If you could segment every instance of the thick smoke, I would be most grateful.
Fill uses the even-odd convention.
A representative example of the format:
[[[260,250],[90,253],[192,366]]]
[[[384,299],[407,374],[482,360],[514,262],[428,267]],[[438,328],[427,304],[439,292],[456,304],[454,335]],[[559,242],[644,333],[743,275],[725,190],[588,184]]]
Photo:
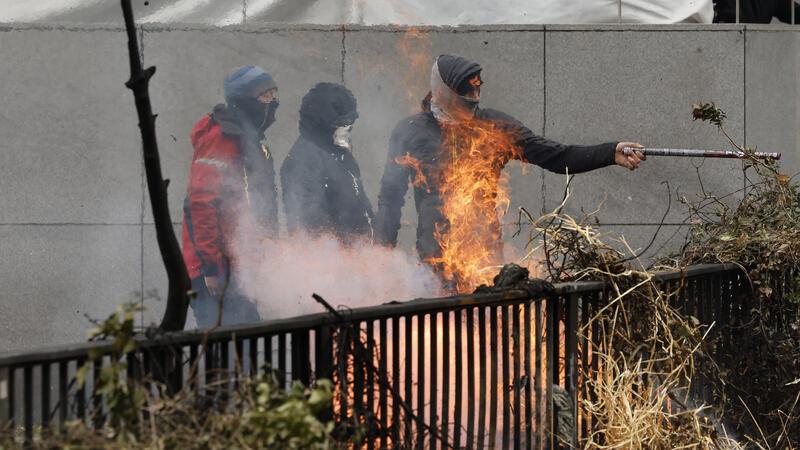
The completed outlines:
[[[325,311],[311,297],[312,293],[317,293],[335,306],[357,307],[375,305],[394,300],[405,300],[421,297],[434,297],[442,294],[440,282],[427,265],[402,250],[376,246],[364,240],[348,246],[342,245],[336,238],[329,236],[316,237],[297,234],[278,241],[265,241],[253,247],[239,249],[240,260],[239,281],[246,295],[256,300],[262,317],[269,320]]]

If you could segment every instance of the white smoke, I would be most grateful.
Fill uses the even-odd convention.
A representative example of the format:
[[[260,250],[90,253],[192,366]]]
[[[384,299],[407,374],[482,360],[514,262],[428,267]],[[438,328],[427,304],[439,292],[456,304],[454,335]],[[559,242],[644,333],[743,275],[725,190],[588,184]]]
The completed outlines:
[[[276,241],[264,241],[258,245],[239,249],[238,282],[245,295],[255,300],[262,318],[267,320],[283,318],[324,311],[310,296],[315,292],[335,306],[342,305],[352,308],[382,304],[392,300],[407,300],[420,297],[434,297],[442,295],[442,289],[438,278],[427,265],[402,250],[373,245],[369,242],[363,241],[347,246],[342,245],[336,238],[330,236],[314,237],[306,235],[293,235],[289,238]]]

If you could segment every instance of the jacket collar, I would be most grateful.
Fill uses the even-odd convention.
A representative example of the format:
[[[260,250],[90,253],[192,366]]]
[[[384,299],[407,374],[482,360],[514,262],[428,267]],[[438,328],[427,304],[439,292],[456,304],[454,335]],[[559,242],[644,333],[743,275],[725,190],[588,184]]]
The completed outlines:
[[[236,111],[228,107],[224,104],[217,104],[214,108],[211,114],[212,120],[220,125],[221,132],[226,136],[233,138],[251,137],[254,136],[258,137],[258,131],[248,121],[243,119],[237,115]]]

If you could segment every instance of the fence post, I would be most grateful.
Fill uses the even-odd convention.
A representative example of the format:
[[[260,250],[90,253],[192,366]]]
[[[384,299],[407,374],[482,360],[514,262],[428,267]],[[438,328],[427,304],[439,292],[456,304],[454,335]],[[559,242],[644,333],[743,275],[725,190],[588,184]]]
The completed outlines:
[[[7,367],[0,368],[0,429],[8,427],[13,427],[14,414],[13,407],[13,391],[12,393],[13,383],[12,379],[13,375],[13,370]]]
[[[576,294],[570,294],[566,299],[565,324],[565,388],[571,399],[572,428],[568,430],[560,430],[564,436],[571,438],[570,446],[577,446],[577,422],[577,391],[578,379],[577,356],[578,308],[579,296]]]
[[[545,447],[551,449],[555,449],[558,442],[556,436],[558,432],[557,425],[557,420],[555,420],[553,395],[553,385],[558,382],[558,358],[557,354],[558,326],[558,311],[557,304],[561,298],[554,296],[548,296],[546,299],[546,315],[545,319],[546,327],[546,366],[545,375],[546,405],[545,414],[547,426],[547,438]]]
[[[291,333],[292,377],[293,380],[298,380],[306,386],[310,385],[310,359],[309,330],[295,331]]]
[[[23,412],[25,444],[31,443],[33,438],[33,412],[34,408],[33,399],[33,366],[29,364],[24,367],[23,372],[23,391],[24,395],[23,404]]]
[[[324,325],[315,329],[315,380],[325,379],[333,380],[334,369],[333,356],[333,328],[328,325]],[[321,413],[319,419],[324,422],[329,421],[333,419],[333,408],[331,403],[331,408],[326,410]]]

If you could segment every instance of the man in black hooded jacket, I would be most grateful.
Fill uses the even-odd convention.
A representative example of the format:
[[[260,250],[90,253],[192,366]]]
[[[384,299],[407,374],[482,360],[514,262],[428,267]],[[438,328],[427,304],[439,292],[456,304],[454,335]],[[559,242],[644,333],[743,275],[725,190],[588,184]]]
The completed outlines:
[[[346,244],[361,236],[372,240],[372,227],[373,211],[364,190],[358,165],[351,152],[350,131],[358,115],[356,100],[351,92],[342,85],[330,83],[318,83],[304,97],[301,104],[299,127],[300,135],[291,149],[280,170],[283,200],[289,232],[304,231],[315,235],[329,233]]]
[[[554,172],[576,174],[615,164],[634,170],[645,157],[637,151],[629,155],[623,154],[623,146],[642,148],[638,143],[608,143],[591,146],[566,145],[551,141],[534,133],[511,116],[496,110],[479,108],[481,66],[464,58],[450,55],[440,55],[434,63],[431,74],[431,91],[423,102],[423,111],[400,121],[391,135],[387,162],[381,183],[378,211],[375,223],[376,240],[387,245],[396,246],[402,208],[409,181],[423,179],[425,183],[414,182],[414,196],[418,217],[416,247],[422,261],[436,261],[443,253],[436,233],[446,233],[448,223],[442,211],[442,175],[457,156],[448,143],[460,140],[459,126],[483,126],[500,130],[507,135],[515,150],[493,161],[498,175],[508,160],[515,159],[538,165]],[[500,240],[500,224],[495,217],[475,217],[474,221],[487,221],[493,231],[486,238]],[[416,163],[403,164],[404,157]],[[499,245],[492,250],[498,252]]]

